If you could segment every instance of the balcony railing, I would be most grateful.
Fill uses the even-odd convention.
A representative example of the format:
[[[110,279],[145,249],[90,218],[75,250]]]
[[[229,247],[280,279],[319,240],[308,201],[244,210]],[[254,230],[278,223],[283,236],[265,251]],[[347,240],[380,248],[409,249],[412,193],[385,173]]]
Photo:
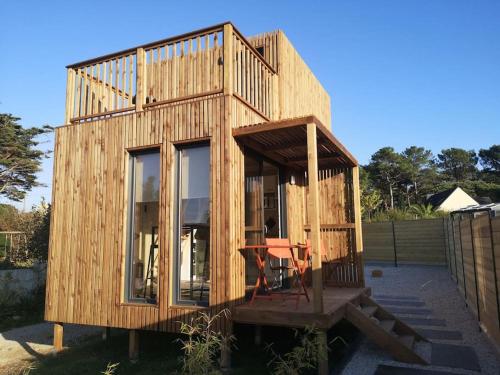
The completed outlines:
[[[125,112],[140,111],[156,106],[182,100],[223,93],[233,95],[268,119],[272,118],[274,108],[273,99],[274,79],[275,71],[264,59],[229,22],[183,35],[68,66],[68,78],[66,98],[66,123],[87,121],[110,116]]]

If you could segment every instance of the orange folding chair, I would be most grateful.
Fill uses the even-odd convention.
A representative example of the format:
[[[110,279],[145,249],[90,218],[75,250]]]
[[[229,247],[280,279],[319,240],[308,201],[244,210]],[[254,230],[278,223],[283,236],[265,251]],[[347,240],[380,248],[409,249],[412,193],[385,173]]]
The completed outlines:
[[[299,245],[292,245],[288,238],[266,238],[267,253],[270,259],[270,268],[273,272],[277,271],[281,272],[286,271],[291,271],[295,277],[295,281],[298,291],[296,292],[281,292],[280,295],[284,296],[289,295],[296,296],[298,305],[301,294],[305,296],[308,302],[310,301],[304,281],[305,273],[308,266],[309,253],[309,249],[307,246]],[[304,249],[304,255],[303,259],[299,259],[298,255],[296,256],[294,252],[294,248],[299,248]],[[288,264],[284,265],[282,261],[280,265],[274,265],[272,261],[274,258],[281,261],[288,260]]]

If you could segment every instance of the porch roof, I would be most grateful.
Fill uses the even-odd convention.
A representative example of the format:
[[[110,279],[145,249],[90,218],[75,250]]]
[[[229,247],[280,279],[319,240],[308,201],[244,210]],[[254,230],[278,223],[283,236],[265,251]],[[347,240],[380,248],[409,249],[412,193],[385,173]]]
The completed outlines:
[[[303,117],[255,124],[233,129],[232,134],[239,142],[273,160],[281,164],[297,168],[307,168],[308,159],[307,138],[307,124],[314,123],[317,129],[317,141],[318,165],[319,169],[338,166],[347,166],[351,167],[359,165],[357,161],[354,157],[330,131],[314,116]]]

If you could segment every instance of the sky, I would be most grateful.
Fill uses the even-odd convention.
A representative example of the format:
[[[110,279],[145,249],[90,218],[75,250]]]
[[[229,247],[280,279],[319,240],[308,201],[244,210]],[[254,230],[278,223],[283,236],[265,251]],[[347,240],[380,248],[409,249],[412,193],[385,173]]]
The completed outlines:
[[[442,149],[453,147],[478,150],[500,143],[500,1],[423,0],[361,1],[352,0],[336,1],[200,1],[49,1],[1,1],[0,46],[0,113],[10,113],[21,118],[22,126],[62,125],[64,117],[66,74],[65,65],[226,21],[232,21],[245,36],[281,28],[332,97],[332,131],[358,159],[364,165],[380,147],[391,146],[400,151],[411,145],[423,146],[438,154]],[[47,186],[34,189],[18,207],[28,209],[43,198],[50,201],[52,170],[52,159],[46,159],[38,179]],[[40,140],[42,149],[53,149],[52,135]]]

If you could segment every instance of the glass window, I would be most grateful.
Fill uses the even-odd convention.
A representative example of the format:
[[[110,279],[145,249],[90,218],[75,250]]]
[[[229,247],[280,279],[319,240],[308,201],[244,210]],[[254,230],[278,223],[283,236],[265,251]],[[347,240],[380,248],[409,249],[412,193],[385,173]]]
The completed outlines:
[[[210,149],[207,145],[185,147],[178,150],[177,171],[177,226],[176,277],[177,283],[176,298],[178,303],[201,305],[208,305],[209,300],[210,282],[209,266],[210,260],[210,216],[209,212],[210,176]]]
[[[130,173],[128,239],[127,273],[126,288],[126,299],[130,302],[143,302],[156,304],[158,289],[158,251],[159,199],[160,177],[160,155],[159,150],[148,152],[135,153],[130,155]]]

